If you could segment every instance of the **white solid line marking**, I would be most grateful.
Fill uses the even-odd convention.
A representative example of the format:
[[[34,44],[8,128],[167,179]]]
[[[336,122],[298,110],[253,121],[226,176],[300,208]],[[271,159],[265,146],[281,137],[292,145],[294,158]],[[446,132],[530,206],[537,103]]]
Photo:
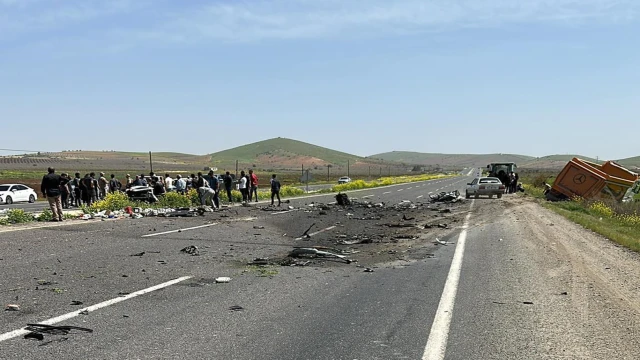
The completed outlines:
[[[141,236],[143,237],[149,237],[167,234],[179,232],[196,229],[208,227],[212,226],[217,225],[217,223],[213,223],[211,224],[207,224],[193,227],[180,229],[172,230],[164,232],[149,234]]]
[[[461,233],[458,238],[457,244],[451,265],[440,301],[431,329],[422,360],[442,360],[445,356],[450,327],[461,271],[467,234],[471,212],[469,212],[465,218]],[[474,201],[473,199],[470,206],[473,207]]]
[[[185,276],[145,289],[137,291],[133,293],[109,300],[72,312],[53,318],[39,322],[37,324],[53,325],[75,317],[79,316],[81,312],[92,312],[105,307],[116,304],[123,301],[158,290],[192,278],[191,276]],[[20,336],[26,335],[31,332],[23,328],[2,334],[0,334],[0,342],[5,341]]]
[[[313,233],[307,234],[311,237],[326,231],[332,230],[332,229],[336,228],[336,226],[333,226],[326,228]],[[306,237],[299,237],[294,240],[301,240],[305,238]]]
[[[425,195],[421,195],[416,198],[419,199],[423,197]]]

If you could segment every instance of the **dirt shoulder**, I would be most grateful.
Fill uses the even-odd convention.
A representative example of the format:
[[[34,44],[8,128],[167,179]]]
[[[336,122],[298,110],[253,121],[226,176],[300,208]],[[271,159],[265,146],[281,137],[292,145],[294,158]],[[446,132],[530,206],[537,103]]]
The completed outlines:
[[[587,280],[601,295],[608,294],[607,298],[624,308],[632,309],[640,316],[640,254],[623,247],[541,206],[534,201],[519,197],[504,198],[508,216],[521,223],[525,234],[529,234],[533,241],[547,250],[553,251],[560,258],[567,260],[571,266],[566,270],[585,276]]]

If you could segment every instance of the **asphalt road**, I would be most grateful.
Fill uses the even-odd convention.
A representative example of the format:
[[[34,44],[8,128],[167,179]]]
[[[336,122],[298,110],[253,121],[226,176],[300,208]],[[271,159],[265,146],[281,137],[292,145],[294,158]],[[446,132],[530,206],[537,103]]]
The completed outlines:
[[[153,218],[75,223],[28,230],[0,232],[2,274],[0,288],[3,304],[19,304],[21,311],[4,311],[0,325],[0,359],[64,358],[69,359],[467,359],[638,359],[640,320],[637,293],[621,291],[639,285],[631,279],[614,291],[607,284],[619,282],[593,280],[603,271],[595,261],[583,261],[572,249],[568,233],[556,238],[541,226],[553,221],[566,232],[572,225],[507,197],[502,199],[466,201],[446,212],[441,208],[422,207],[417,211],[390,209],[378,223],[366,220],[372,210],[358,207],[330,210],[324,218],[311,210],[310,202],[331,203],[333,196],[319,196],[285,203],[281,212],[264,211],[253,208],[237,208],[196,218]],[[341,233],[362,234],[390,240],[397,231],[382,225],[410,214],[452,224],[444,231],[410,228],[417,237],[409,246],[401,240],[359,245],[358,262],[314,261],[310,266],[246,266],[253,258],[276,258],[296,246],[338,239]],[[425,202],[430,193],[463,188],[468,177],[350,192],[350,197],[388,205]],[[24,339],[21,330],[27,323],[47,323],[91,328],[93,333],[75,332],[65,335],[45,335],[42,341]],[[618,271],[612,255],[623,251],[583,235],[608,263],[609,272]],[[191,256],[178,250],[196,244],[201,256]],[[311,223],[316,224],[309,239],[298,240]],[[637,265],[638,256],[622,256],[617,259]],[[215,284],[215,277],[230,276],[230,283]],[[625,274],[632,279],[640,279],[630,266]],[[446,245],[433,245],[436,234]],[[84,315],[78,313],[91,305],[97,305]]]

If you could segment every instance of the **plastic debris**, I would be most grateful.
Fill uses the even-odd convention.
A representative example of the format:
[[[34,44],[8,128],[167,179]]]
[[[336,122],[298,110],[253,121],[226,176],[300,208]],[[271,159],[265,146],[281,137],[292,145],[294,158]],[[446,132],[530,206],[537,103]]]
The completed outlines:
[[[20,305],[14,304],[9,304],[5,306],[5,311],[20,311]]]
[[[229,277],[219,277],[215,279],[216,284],[217,283],[229,283],[232,279]]]

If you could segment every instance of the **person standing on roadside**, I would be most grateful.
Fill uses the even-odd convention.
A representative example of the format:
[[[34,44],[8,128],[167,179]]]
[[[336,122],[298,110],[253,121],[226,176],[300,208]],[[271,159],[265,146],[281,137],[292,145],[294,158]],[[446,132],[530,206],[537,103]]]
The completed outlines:
[[[108,191],[108,182],[103,172],[101,172],[98,181],[99,187],[99,191],[98,198],[100,199],[104,199]]]
[[[218,178],[214,173],[213,171],[209,171],[207,179],[210,189],[215,192],[212,195],[212,204],[216,209],[220,209],[219,198],[219,183]]]
[[[182,176],[178,174],[176,177],[175,186],[175,191],[180,194],[183,195],[185,194],[186,190],[186,182],[182,177]]]
[[[247,190],[248,185],[248,181],[244,171],[241,171],[241,176],[239,180],[239,189],[242,195],[242,203],[246,203],[248,199],[248,188]]]
[[[225,190],[227,194],[229,204],[233,204],[232,189],[233,183],[233,179],[231,176],[229,171],[227,171],[223,179]]]
[[[85,196],[85,203],[88,207],[89,206],[95,201],[97,188],[95,183],[95,179],[92,178],[91,174],[86,174],[84,180],[83,178],[83,183],[86,195]]]
[[[63,221],[63,217],[60,186],[61,186],[61,177],[55,173],[55,169],[49,166],[47,175],[43,177],[41,185],[41,191],[43,196],[47,198],[53,217],[51,221]]]
[[[255,202],[258,202],[258,178],[257,176],[251,168],[249,171],[250,183],[251,183],[251,187],[250,192],[251,190],[249,197],[250,202],[251,200],[254,195],[255,199]]]
[[[82,193],[81,180],[80,173],[76,172],[75,174],[75,178],[73,179],[74,193],[74,206],[76,207],[80,207],[82,203]]]
[[[111,174],[110,176],[109,187],[111,192],[116,192],[121,190],[122,185],[119,180],[115,177],[115,174]]]
[[[276,174],[272,174],[271,185],[271,204],[273,207],[274,203],[274,198],[277,197],[278,201],[278,206],[281,206],[280,190],[281,186],[280,182],[277,178]]]
[[[133,182],[131,178],[130,174],[126,174],[126,181],[125,185],[127,189],[131,187]]]
[[[173,190],[174,186],[174,181],[170,176],[170,174],[166,173],[165,176],[164,180],[165,190],[168,192]]]
[[[60,184],[61,200],[62,208],[64,209],[68,209],[69,207],[69,200],[71,191],[70,190],[70,179],[69,179],[67,174],[63,173],[59,175],[61,180]]]

